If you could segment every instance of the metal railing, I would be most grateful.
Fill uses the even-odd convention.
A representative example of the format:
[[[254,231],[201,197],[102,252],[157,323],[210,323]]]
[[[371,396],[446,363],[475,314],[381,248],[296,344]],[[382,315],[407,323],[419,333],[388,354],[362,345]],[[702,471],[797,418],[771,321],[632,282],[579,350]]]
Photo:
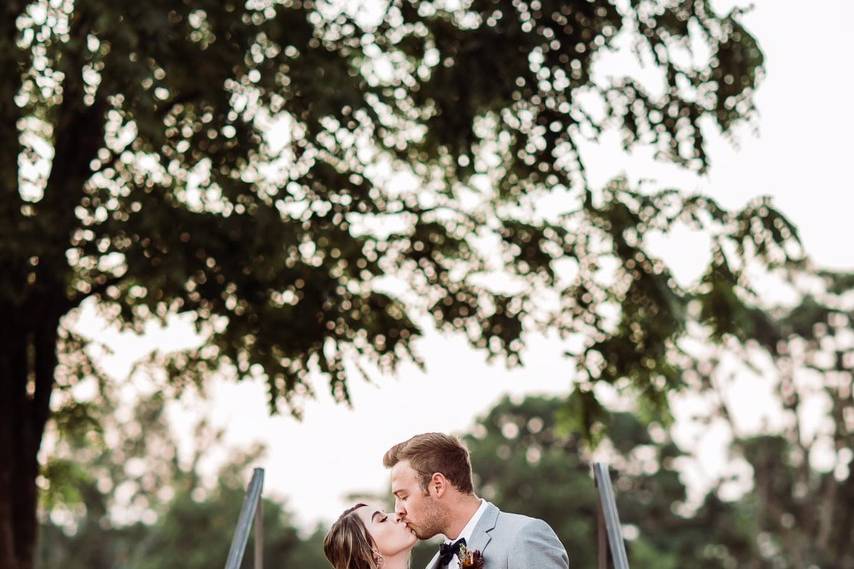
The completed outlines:
[[[254,569],[263,569],[263,515],[261,498],[264,478],[264,470],[260,468],[255,468],[243,503],[224,569],[239,569],[241,565],[254,519]]]
[[[629,569],[624,540],[622,534],[622,530],[616,505],[615,496],[607,465],[602,463],[593,463],[593,470],[600,498],[598,521],[599,569],[607,569],[608,550],[613,563],[614,569]],[[604,545],[607,537],[608,548]]]

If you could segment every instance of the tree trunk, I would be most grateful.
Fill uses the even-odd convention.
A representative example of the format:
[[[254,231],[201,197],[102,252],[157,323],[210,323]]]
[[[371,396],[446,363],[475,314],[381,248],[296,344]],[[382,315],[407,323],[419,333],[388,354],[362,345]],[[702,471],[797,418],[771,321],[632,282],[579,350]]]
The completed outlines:
[[[57,361],[56,350],[58,318],[46,318],[33,314],[26,318],[9,317],[9,311],[2,311],[5,319],[0,337],[0,569],[32,569],[37,535],[37,491],[36,480],[39,473],[38,453],[49,413],[49,403]]]

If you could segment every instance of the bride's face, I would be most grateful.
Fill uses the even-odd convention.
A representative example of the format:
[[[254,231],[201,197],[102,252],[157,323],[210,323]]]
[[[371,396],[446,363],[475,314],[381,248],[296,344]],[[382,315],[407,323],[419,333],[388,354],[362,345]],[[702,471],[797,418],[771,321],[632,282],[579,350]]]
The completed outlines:
[[[380,509],[369,506],[362,506],[355,511],[368,531],[379,553],[384,557],[390,557],[412,548],[418,539],[413,530],[409,529],[405,523],[399,520],[395,514],[389,514]]]

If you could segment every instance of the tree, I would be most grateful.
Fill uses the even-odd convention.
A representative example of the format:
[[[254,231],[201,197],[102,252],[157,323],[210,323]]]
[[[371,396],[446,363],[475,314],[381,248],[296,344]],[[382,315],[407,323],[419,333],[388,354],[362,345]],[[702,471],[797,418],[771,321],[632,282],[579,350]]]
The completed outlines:
[[[126,417],[119,419],[114,412],[117,396],[105,385],[109,393],[99,393],[93,412],[105,413],[97,419],[98,429],[92,430],[80,417],[60,411],[61,431],[53,434],[54,445],[42,481],[44,497],[41,518],[38,565],[40,569],[111,568],[144,569],[148,567],[192,567],[196,569],[220,568],[224,564],[246,490],[246,475],[262,456],[263,448],[230,449],[212,484],[201,474],[200,464],[223,446],[222,431],[212,430],[203,419],[197,423],[194,434],[195,449],[190,457],[180,461],[178,441],[166,416],[166,401],[161,393],[140,396]],[[262,503],[264,514],[264,564],[321,568],[327,565],[322,553],[322,536],[316,532],[305,541],[300,539],[283,504],[265,497]],[[244,558],[244,566],[251,567],[253,555],[251,545]]]
[[[623,131],[627,147],[652,143],[665,158],[701,172],[708,164],[704,131],[731,134],[753,117],[752,95],[762,72],[762,54],[736,10],[720,16],[704,1],[665,2],[634,0],[623,9],[610,2],[474,2],[452,10],[408,0],[392,0],[379,22],[365,22],[312,0],[144,2],[9,0],[0,11],[0,140],[5,144],[0,160],[0,311],[6,319],[0,338],[0,569],[31,569],[36,528],[38,454],[55,385],[72,382],[88,355],[66,319],[86,303],[131,330],[182,312],[191,314],[204,343],[197,349],[162,356],[162,364],[177,381],[203,381],[217,368],[239,378],[264,378],[272,405],[299,414],[299,400],[311,394],[310,371],[321,373],[338,401],[348,401],[345,361],[369,361],[386,371],[411,358],[420,318],[431,318],[443,330],[464,331],[474,346],[517,363],[527,334],[547,329],[588,339],[577,365],[585,373],[575,397],[589,430],[598,416],[593,383],[624,381],[655,405],[680,381],[669,364],[685,326],[685,295],[672,281],[668,268],[648,251],[644,236],[683,221],[714,231],[715,267],[755,254],[764,259],[789,260],[795,230],[766,202],[753,203],[741,212],[726,212],[707,198],[668,192],[638,192],[620,180],[601,191],[586,184],[579,148],[607,127]],[[605,80],[597,70],[601,56],[623,44],[655,70],[654,87],[632,74]],[[567,210],[543,215],[533,206],[545,195],[563,196]],[[409,192],[388,180],[387,169],[402,169],[419,181]]]
[[[854,517],[846,506],[854,497],[854,478],[850,472],[854,445],[854,400],[852,396],[854,349],[851,332],[854,321],[854,278],[851,273],[836,271],[799,271],[789,277],[790,298],[784,303],[763,302],[761,328],[749,323],[756,320],[742,312],[738,320],[747,325],[732,330],[742,334],[728,333],[722,345],[699,359],[696,367],[685,372],[692,390],[702,395],[708,404],[706,412],[697,418],[705,423],[722,422],[731,432],[730,460],[749,466],[749,492],[744,499],[754,503],[758,534],[762,544],[762,557],[775,567],[791,568],[808,566],[854,568],[850,545],[854,532]],[[750,426],[735,408],[735,383],[746,378],[769,387],[770,399],[762,405],[770,410],[760,426]],[[733,361],[746,362],[751,366],[735,365]]]

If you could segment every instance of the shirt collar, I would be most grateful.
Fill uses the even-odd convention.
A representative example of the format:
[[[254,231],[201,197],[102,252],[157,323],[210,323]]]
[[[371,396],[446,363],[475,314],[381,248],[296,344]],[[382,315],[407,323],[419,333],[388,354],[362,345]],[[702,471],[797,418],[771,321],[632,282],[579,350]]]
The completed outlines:
[[[487,501],[481,498],[479,507],[462,530],[456,540],[445,539],[445,543],[449,544],[462,538],[465,538],[468,544],[471,540],[471,536],[475,527],[487,508]]]

